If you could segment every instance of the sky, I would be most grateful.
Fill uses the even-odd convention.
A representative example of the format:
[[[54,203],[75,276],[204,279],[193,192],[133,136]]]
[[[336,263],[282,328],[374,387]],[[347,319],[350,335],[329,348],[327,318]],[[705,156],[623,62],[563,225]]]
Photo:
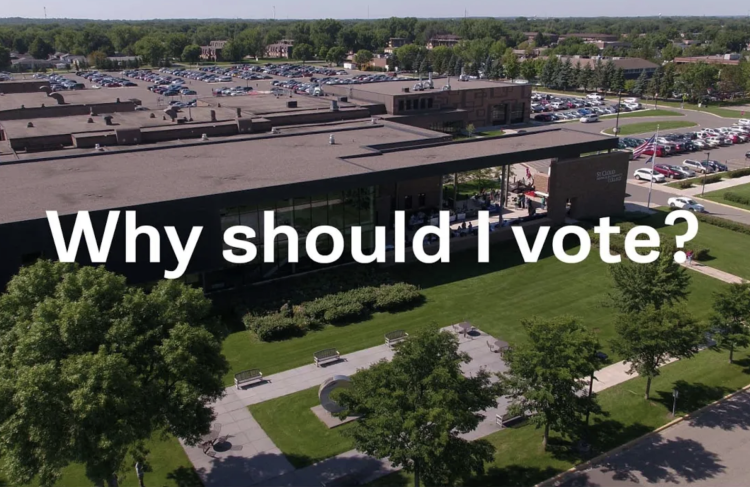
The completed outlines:
[[[468,2],[449,0],[284,0],[180,0],[176,1],[156,0],[45,0],[37,1],[1,0],[0,17],[44,18],[44,7],[49,18],[104,19],[122,19],[126,20],[215,18],[268,19],[274,17],[274,3],[276,19],[315,19],[320,18],[357,19],[398,17],[441,18],[470,16],[479,17],[585,17],[601,16],[624,17],[668,15],[704,16],[750,15],[750,9],[742,2],[708,2],[696,0],[632,0],[625,2],[593,0],[545,0],[500,2],[496,0],[475,0]]]

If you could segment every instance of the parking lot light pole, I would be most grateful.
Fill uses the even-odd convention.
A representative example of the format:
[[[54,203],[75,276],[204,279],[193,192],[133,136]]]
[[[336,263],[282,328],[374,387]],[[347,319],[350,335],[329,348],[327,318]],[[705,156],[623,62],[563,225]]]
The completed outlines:
[[[710,159],[710,152],[706,152],[706,167],[704,167],[703,178],[702,190],[701,195],[703,196],[705,189],[706,179],[708,166],[708,162]]]
[[[674,388],[673,393],[673,402],[672,417],[675,417],[676,411],[676,402],[678,398],[679,394],[678,390]]]
[[[616,126],[614,129],[614,134],[617,136],[619,132],[619,120],[621,105],[621,100],[622,90],[618,90],[618,102],[617,109],[616,122]]]

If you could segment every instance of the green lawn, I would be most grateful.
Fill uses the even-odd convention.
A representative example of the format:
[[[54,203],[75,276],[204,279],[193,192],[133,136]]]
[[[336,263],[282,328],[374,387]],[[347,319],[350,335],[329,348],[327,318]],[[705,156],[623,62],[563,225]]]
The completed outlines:
[[[684,114],[676,111],[671,110],[653,109],[648,110],[641,110],[633,112],[628,112],[620,113],[619,119],[628,118],[652,117],[661,116],[673,117],[680,116],[684,116]],[[616,118],[618,114],[610,114],[599,117],[602,118]]]
[[[707,265],[750,280],[750,261],[747,257],[747,250],[750,244],[750,236],[737,232],[706,223],[699,223],[699,229],[696,237],[688,243],[688,247],[710,249],[710,259],[704,262]],[[664,219],[668,211],[664,210],[649,218],[638,221],[638,225],[648,225],[657,228],[661,234],[676,236],[685,234],[687,230],[687,224],[683,222],[673,226],[664,226]],[[691,273],[692,277],[698,273]]]
[[[500,181],[498,180],[485,179],[480,181],[474,180],[459,183],[458,188],[458,200],[462,200],[467,199],[483,190],[496,189],[500,189]],[[446,184],[443,186],[444,198],[453,198],[454,190],[454,184]]]
[[[701,107],[699,108],[697,104],[685,103],[684,108],[713,114],[721,117],[738,119],[741,118],[741,110],[738,110],[723,108],[712,103],[707,107]],[[667,106],[677,108],[681,108],[681,103],[677,102],[673,102],[659,101],[659,105]]]
[[[692,359],[680,361],[664,367],[661,375],[653,381],[650,401],[644,401],[645,379],[635,378],[601,392],[597,398],[607,416],[592,416],[592,437],[596,453],[604,452],[649,432],[671,421],[672,391],[676,388],[680,393],[676,414],[682,415],[696,410],[750,383],[750,355],[744,350],[733,365],[727,364],[727,354],[704,350]],[[548,451],[541,451],[541,431],[527,425],[503,430],[486,437],[496,447],[495,460],[486,466],[485,476],[469,479],[465,485],[474,486],[500,485],[531,486],[547,479],[585,460],[569,448],[569,443],[553,433]],[[400,471],[372,482],[369,486],[413,486],[413,477]]]
[[[232,333],[224,342],[223,351],[232,368],[225,378],[227,386],[233,383],[233,373],[241,370],[260,367],[265,375],[312,363],[312,353],[325,348],[336,348],[343,354],[382,344],[384,332],[402,329],[410,333],[426,327],[441,327],[468,320],[487,333],[510,342],[521,340],[524,335],[519,321],[532,315],[549,316],[568,314],[580,317],[586,325],[598,331],[600,338],[605,345],[613,335],[613,314],[603,306],[612,282],[597,252],[592,252],[587,260],[574,266],[561,263],[546,249],[537,263],[524,264],[514,241],[505,245],[492,246],[489,264],[477,264],[475,251],[452,254],[451,263],[430,265],[419,263],[389,268],[389,272],[397,279],[420,286],[427,301],[418,308],[394,314],[380,313],[363,322],[340,327],[327,327],[300,337],[279,342],[265,343],[254,341],[247,331]],[[720,284],[714,280],[696,273],[692,280],[692,294],[688,307],[701,319],[708,315],[712,291]]]
[[[625,136],[646,133],[652,133],[656,131],[658,126],[660,131],[696,126],[696,122],[684,121],[675,121],[663,120],[665,121],[645,122],[620,125],[620,136]],[[612,135],[614,130],[610,128],[603,132]]]
[[[353,445],[350,439],[340,434],[353,426],[352,422],[329,430],[309,409],[320,404],[318,397],[318,388],[314,387],[303,391],[250,406],[249,408],[252,415],[277,446],[296,468],[301,468],[352,449]]]
[[[179,442],[173,437],[162,438],[161,435],[156,435],[145,445],[149,451],[144,478],[145,485],[152,487],[202,487],[202,484]],[[56,487],[85,487],[94,485],[86,478],[83,466],[75,464],[64,469],[60,480],[56,483]],[[135,462],[131,460],[127,463],[133,467],[119,475],[119,486],[124,487],[138,487],[138,482],[134,468]],[[15,485],[0,477],[0,487]]]
[[[749,198],[750,198],[750,183],[741,185],[725,189],[709,192],[700,197],[720,203],[736,207],[741,209],[750,210],[750,206],[724,199],[724,194],[729,192]]]
[[[475,135],[487,138],[488,137],[495,137],[504,135],[504,131],[502,130],[494,130],[490,131],[485,131],[476,133]]]

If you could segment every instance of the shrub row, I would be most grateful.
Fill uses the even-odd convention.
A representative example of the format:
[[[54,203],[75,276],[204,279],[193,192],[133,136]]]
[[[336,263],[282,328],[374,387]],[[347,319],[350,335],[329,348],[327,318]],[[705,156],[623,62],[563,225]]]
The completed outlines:
[[[750,168],[743,168],[741,169],[734,170],[727,173],[726,173],[729,178],[736,178],[746,176],[750,176]]]
[[[321,297],[297,306],[283,305],[280,310],[271,314],[261,314],[247,313],[243,318],[244,326],[262,341],[280,340],[303,335],[310,329],[330,324],[343,325],[355,322],[377,311],[395,311],[405,309],[418,303],[424,298],[416,286],[405,283],[397,283],[358,288]]]
[[[740,194],[735,193],[731,192],[727,192],[723,194],[723,199],[727,201],[738,203],[744,205],[750,206],[750,198],[747,197]]]
[[[740,233],[750,235],[750,225],[748,225],[701,213],[695,213],[695,215],[700,222],[706,223]]]

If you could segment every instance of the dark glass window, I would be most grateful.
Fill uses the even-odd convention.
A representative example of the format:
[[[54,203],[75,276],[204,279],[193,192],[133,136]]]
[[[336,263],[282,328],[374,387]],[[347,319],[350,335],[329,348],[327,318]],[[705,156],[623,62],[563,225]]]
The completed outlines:
[[[411,194],[404,197],[404,209],[406,210],[408,210],[412,209],[413,203]]]
[[[404,109],[404,100],[399,100],[398,105],[398,109],[399,111],[403,111]]]
[[[429,98],[428,100],[427,98],[427,108],[429,109],[433,108],[433,104],[434,100],[433,98]]]
[[[426,204],[426,197],[425,193],[420,193],[418,197],[418,205],[420,208],[425,206]]]

